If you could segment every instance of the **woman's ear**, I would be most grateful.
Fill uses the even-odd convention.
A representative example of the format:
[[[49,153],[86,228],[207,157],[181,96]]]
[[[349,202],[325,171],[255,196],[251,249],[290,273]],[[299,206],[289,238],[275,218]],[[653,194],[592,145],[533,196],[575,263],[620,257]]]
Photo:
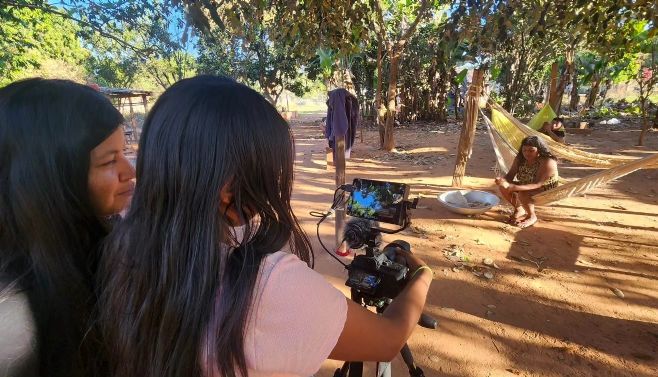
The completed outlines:
[[[233,200],[233,194],[230,189],[231,181],[230,181],[223,185],[220,191],[220,206],[223,210],[230,205]]]
[[[234,196],[230,187],[233,181],[229,181],[224,185],[220,191],[220,209],[223,215],[225,215],[228,222],[233,226],[238,226],[243,225],[240,218],[233,201]]]

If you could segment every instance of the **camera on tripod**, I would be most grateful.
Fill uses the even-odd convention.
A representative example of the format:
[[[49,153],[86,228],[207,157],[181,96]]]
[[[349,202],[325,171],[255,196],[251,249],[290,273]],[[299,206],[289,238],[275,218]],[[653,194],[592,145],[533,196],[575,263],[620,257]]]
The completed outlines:
[[[395,261],[396,250],[400,248],[410,252],[411,248],[408,242],[398,240],[391,242],[380,251],[381,233],[394,234],[406,229],[410,223],[409,209],[416,208],[418,200],[408,201],[409,187],[405,184],[362,179],[355,179],[352,185],[342,185],[335,191],[332,210],[343,205],[346,191],[351,194],[346,204],[347,214],[353,217],[345,225],[342,243],[346,243],[352,249],[365,249],[365,255],[356,255],[348,266],[325,247],[320,236],[320,224],[332,213],[311,212],[311,215],[321,218],[317,224],[317,232],[318,240],[327,253],[347,268],[348,274],[346,285],[351,288],[351,299],[360,305],[375,307],[378,313],[382,313],[391,302],[404,288],[407,281],[408,267]],[[335,371],[334,377],[362,377],[363,363],[359,361],[348,361]],[[422,369],[416,365],[409,346],[405,343],[400,352],[411,377],[425,377]],[[437,320],[423,313],[418,321],[421,326],[432,329],[438,326]],[[378,363],[377,376],[390,376],[390,363]],[[396,229],[380,228],[379,222],[397,225]]]
[[[410,252],[410,245],[404,241],[395,241],[380,250],[381,240],[381,233],[393,234],[406,229],[410,223],[410,217],[408,210],[416,207],[418,199],[408,201],[409,187],[405,184],[362,179],[355,179],[351,187],[351,194],[346,205],[347,214],[353,217],[346,225],[343,239],[351,249],[365,248],[365,255],[357,255],[347,267],[348,271],[348,278],[345,284],[352,289],[352,294],[366,305],[382,308],[404,288],[408,271],[408,267],[395,262],[396,248],[403,248]],[[397,229],[392,230],[379,227],[379,222],[397,225]]]

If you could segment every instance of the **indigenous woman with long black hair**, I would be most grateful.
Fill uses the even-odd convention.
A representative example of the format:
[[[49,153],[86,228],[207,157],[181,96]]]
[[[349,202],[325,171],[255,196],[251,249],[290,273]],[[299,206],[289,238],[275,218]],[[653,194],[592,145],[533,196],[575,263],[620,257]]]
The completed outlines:
[[[10,376],[86,376],[103,374],[102,344],[90,321],[95,299],[93,283],[98,260],[97,248],[100,241],[108,232],[109,218],[121,212],[129,202],[133,188],[134,170],[123,154],[124,140],[121,115],[101,93],[83,85],[61,80],[28,79],[10,84],[0,90],[0,374]]]
[[[514,206],[514,211],[508,222],[522,228],[534,225],[537,221],[532,196],[540,192],[557,187],[559,180],[557,164],[557,159],[542,140],[536,136],[528,136],[522,140],[520,149],[508,173],[503,177],[499,177],[495,180],[503,197]]]
[[[140,143],[135,196],[127,215],[107,240],[100,272],[102,291],[99,301],[103,334],[108,344],[112,373],[121,377],[307,376],[316,372],[327,357],[342,360],[391,360],[400,350],[419,319],[432,276],[428,267],[419,259],[402,251],[414,275],[404,290],[380,316],[353,303],[308,266],[311,259],[311,246],[290,207],[293,178],[294,144],[290,128],[273,106],[255,91],[228,78],[202,76],[178,82],[163,93],[147,117]]]

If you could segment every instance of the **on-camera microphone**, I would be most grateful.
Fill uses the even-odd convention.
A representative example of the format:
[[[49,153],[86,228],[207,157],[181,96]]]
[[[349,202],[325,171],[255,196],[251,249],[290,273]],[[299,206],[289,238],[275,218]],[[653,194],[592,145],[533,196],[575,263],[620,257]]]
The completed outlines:
[[[358,249],[364,246],[370,237],[371,228],[378,226],[377,222],[367,219],[352,217],[345,226],[343,234],[343,240],[346,242],[350,249]]]

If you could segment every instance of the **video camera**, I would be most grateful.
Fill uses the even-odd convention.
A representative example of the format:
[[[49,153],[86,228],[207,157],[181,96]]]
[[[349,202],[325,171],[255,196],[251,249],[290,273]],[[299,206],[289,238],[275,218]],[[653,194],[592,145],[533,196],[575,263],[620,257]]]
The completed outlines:
[[[356,255],[351,263],[347,265],[327,249],[320,238],[319,226],[329,215],[331,211],[326,213],[312,212],[311,215],[322,218],[317,224],[318,240],[325,250],[348,270],[346,285],[351,288],[351,299],[363,306],[374,306],[378,313],[383,313],[386,308],[405,286],[407,281],[408,267],[395,261],[396,250],[400,248],[410,252],[411,248],[408,242],[398,240],[391,242],[380,251],[381,233],[394,234],[406,229],[410,223],[409,209],[416,208],[418,200],[408,201],[409,187],[405,184],[362,179],[355,179],[352,185],[343,185],[335,191],[332,209],[345,205],[348,214],[352,217],[345,226],[342,243],[346,243],[353,250],[365,248],[365,255]],[[410,347],[405,343],[400,352],[411,377],[424,377],[424,371],[415,364]],[[334,377],[362,376],[363,362],[344,362],[342,367],[335,371]],[[429,315],[422,314],[419,320],[421,326],[432,329],[437,328],[438,322]],[[378,364],[377,375],[385,376],[390,374],[390,365]],[[397,225],[397,229],[387,229],[379,227],[379,222]],[[346,191],[350,194],[349,200],[344,201]]]
[[[394,241],[380,251],[381,239],[381,233],[393,234],[406,229],[410,223],[410,217],[408,210],[416,207],[418,199],[408,201],[409,187],[405,184],[362,179],[356,178],[348,190],[351,194],[346,205],[347,214],[353,217],[345,226],[343,241],[353,250],[365,248],[365,255],[357,255],[347,267],[348,275],[346,285],[352,288],[353,298],[357,298],[366,305],[382,308],[404,288],[408,271],[407,267],[395,261],[396,248],[403,248],[410,252],[410,245],[404,241]],[[391,230],[380,228],[378,222],[382,222],[396,225],[400,228]]]

